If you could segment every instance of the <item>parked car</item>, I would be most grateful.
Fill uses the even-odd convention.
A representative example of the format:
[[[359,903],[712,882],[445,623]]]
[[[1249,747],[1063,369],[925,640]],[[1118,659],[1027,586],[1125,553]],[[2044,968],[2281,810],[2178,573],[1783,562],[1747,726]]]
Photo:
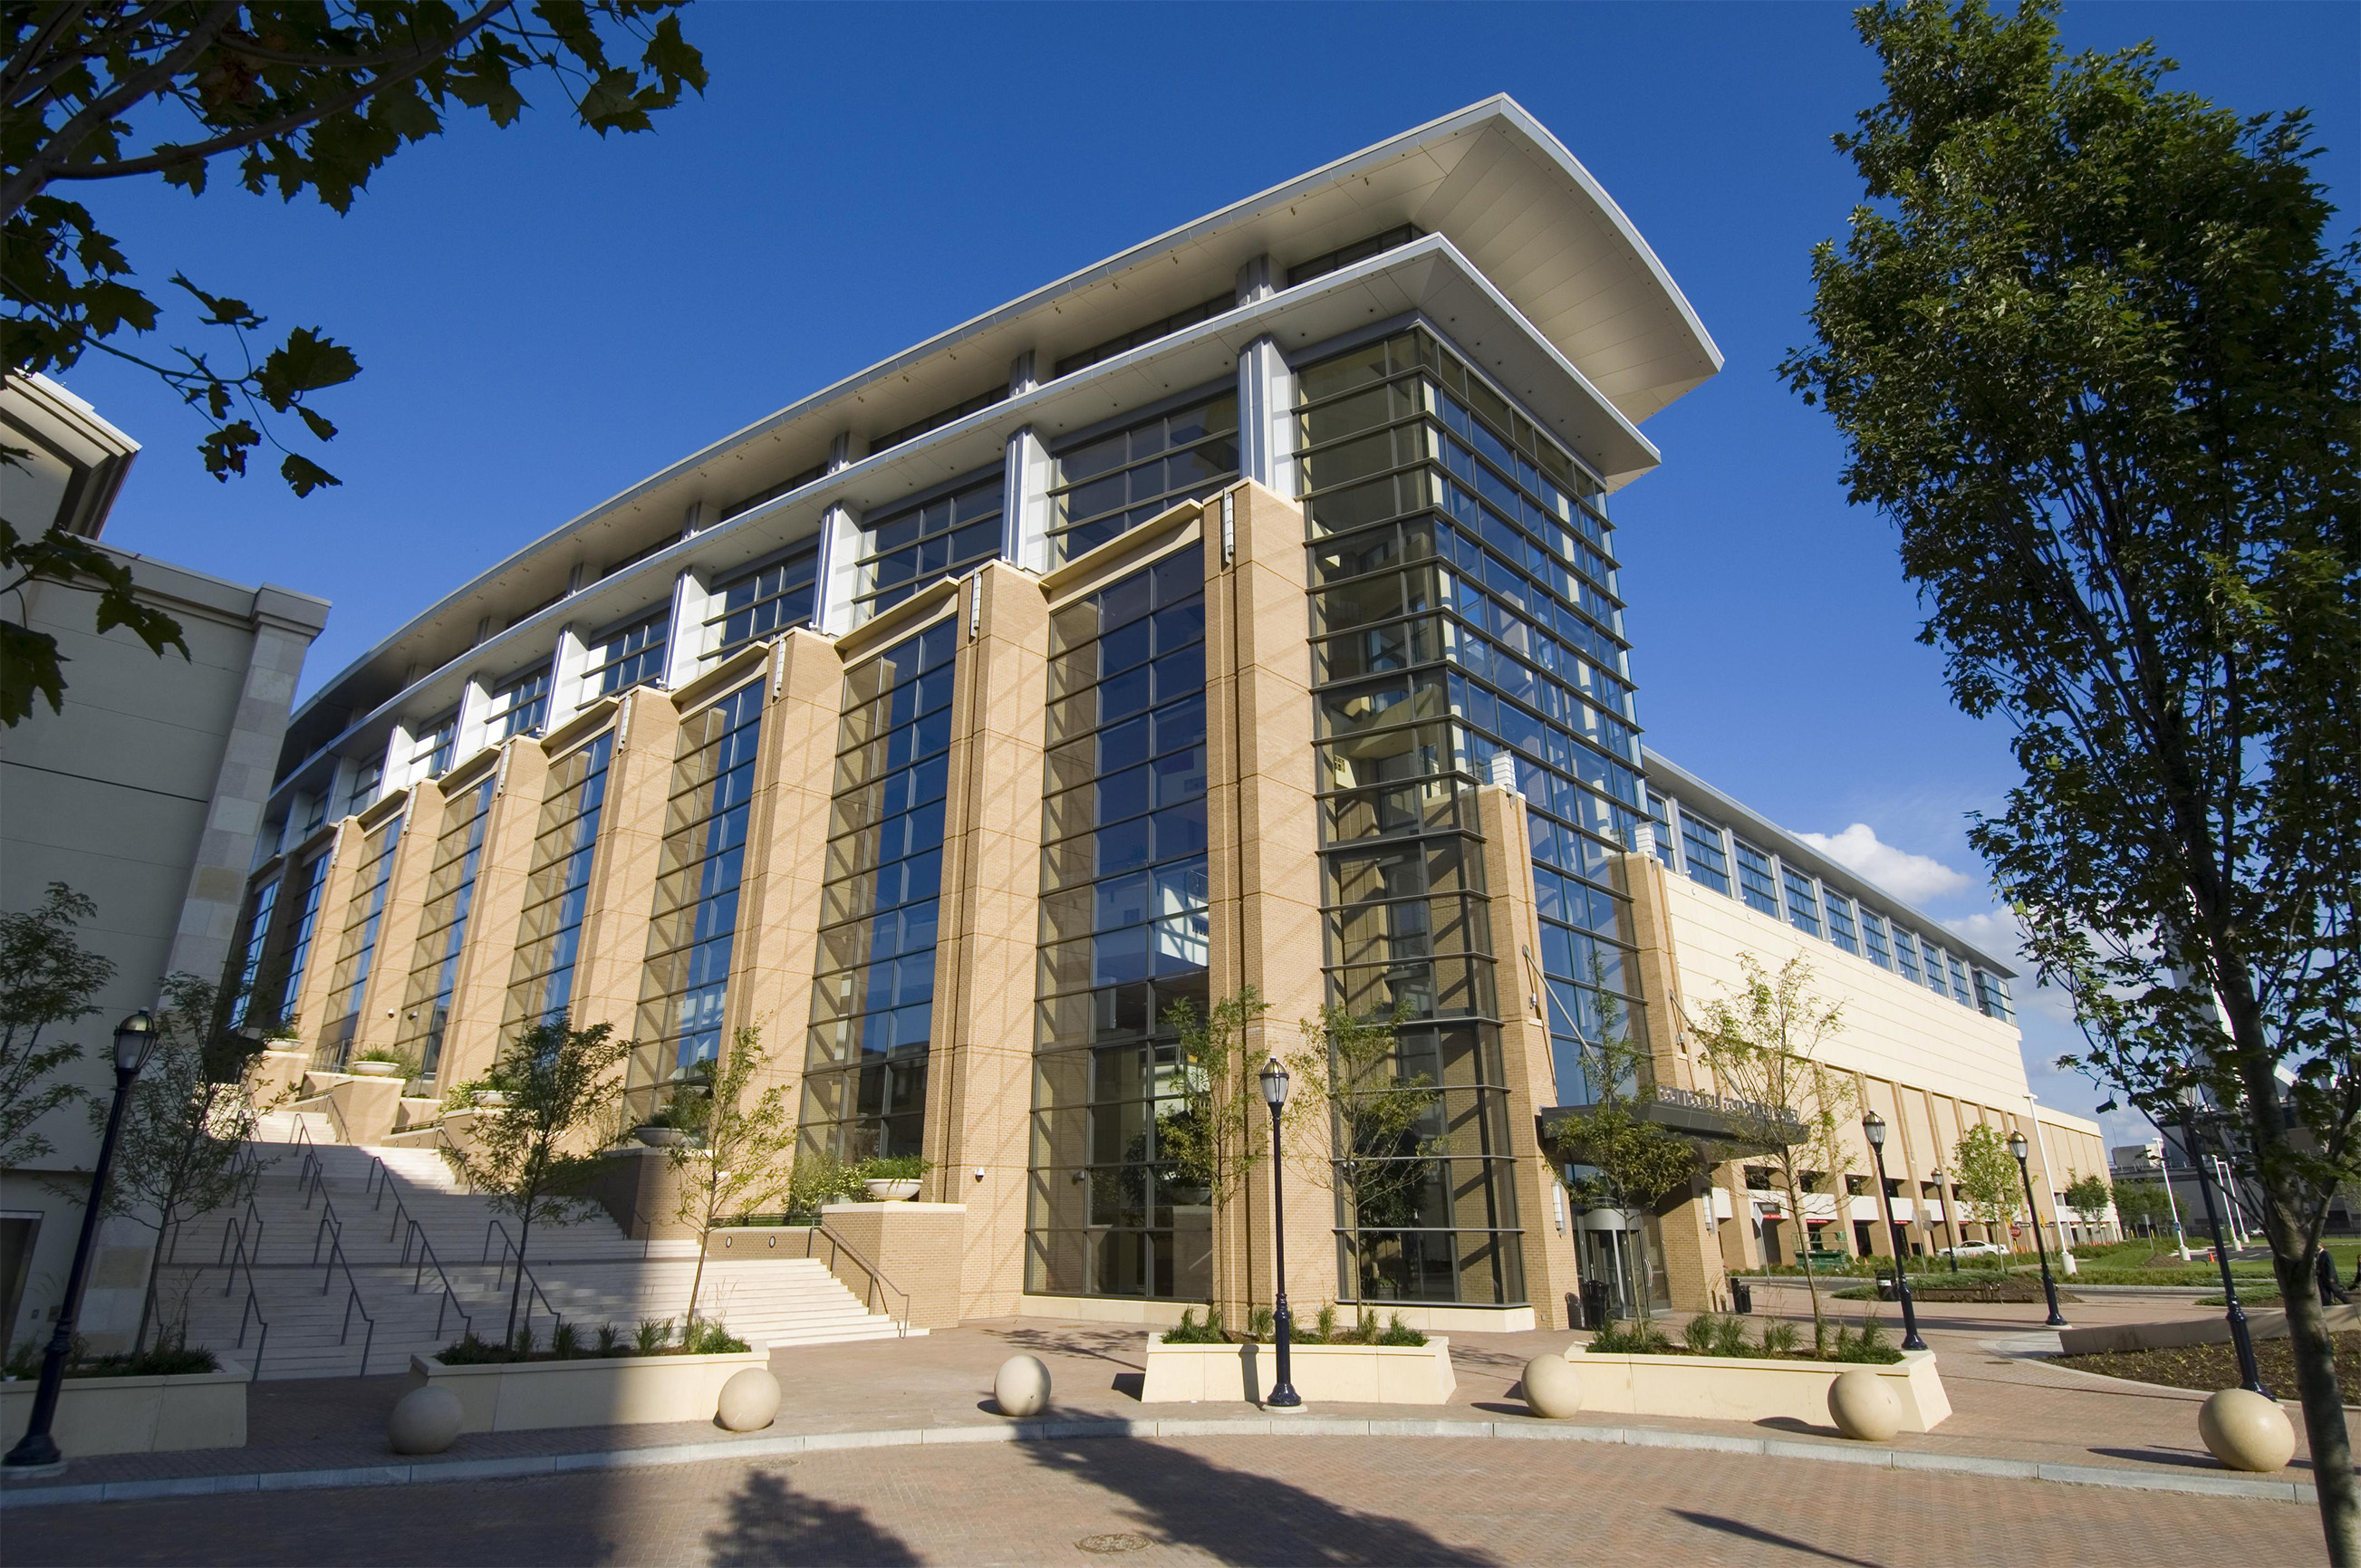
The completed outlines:
[[[2009,1256],[2007,1249],[1990,1242],[1971,1242],[1943,1249],[1938,1255],[1959,1258]]]

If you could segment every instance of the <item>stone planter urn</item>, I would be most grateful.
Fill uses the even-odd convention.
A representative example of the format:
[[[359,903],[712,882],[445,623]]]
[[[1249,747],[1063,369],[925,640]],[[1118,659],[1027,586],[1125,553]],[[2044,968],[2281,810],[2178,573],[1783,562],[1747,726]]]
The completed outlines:
[[[917,1178],[879,1179],[864,1180],[863,1186],[869,1199],[873,1201],[906,1201],[915,1197],[922,1184]]]
[[[350,1063],[346,1069],[350,1075],[377,1078],[392,1077],[401,1073],[402,1063],[377,1060],[360,1060]]]
[[[484,1109],[505,1109],[509,1103],[509,1095],[504,1091],[493,1090],[480,1090],[473,1092],[472,1102],[475,1106]]]
[[[685,1141],[686,1135],[678,1129],[659,1126],[645,1125],[633,1129],[633,1135],[642,1145],[651,1147],[668,1147],[679,1145]]]

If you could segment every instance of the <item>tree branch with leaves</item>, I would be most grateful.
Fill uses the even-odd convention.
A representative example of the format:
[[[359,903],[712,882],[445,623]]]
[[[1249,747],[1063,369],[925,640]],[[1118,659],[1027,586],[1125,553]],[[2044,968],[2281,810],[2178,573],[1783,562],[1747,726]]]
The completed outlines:
[[[0,1168],[35,1164],[55,1151],[37,1127],[45,1117],[85,1096],[85,1091],[60,1074],[82,1054],[82,1044],[57,1037],[57,1032],[96,1012],[93,998],[115,973],[113,962],[79,946],[77,926],[96,916],[95,903],[61,883],[51,883],[40,905],[30,910],[0,913]]]
[[[1302,1140],[1312,1154],[1305,1173],[1316,1183],[1337,1190],[1353,1234],[1361,1299],[1368,1299],[1375,1277],[1367,1232],[1394,1232],[1417,1224],[1422,1198],[1432,1183],[1443,1139],[1429,1127],[1442,1094],[1430,1074],[1404,1071],[1398,1030],[1414,1015],[1406,1004],[1381,1017],[1360,1017],[1343,1006],[1328,1003],[1317,1018],[1299,1021],[1301,1047],[1286,1062],[1303,1099],[1302,1114],[1307,1124],[1325,1117],[1328,1137]]]
[[[773,1067],[755,1027],[741,1026],[720,1056],[700,1063],[675,1090],[669,1124],[687,1135],[667,1151],[668,1163],[679,1180],[675,1219],[692,1228],[699,1246],[685,1325],[694,1330],[708,1239],[722,1220],[764,1210],[788,1191],[797,1135],[796,1109],[785,1086],[775,1082],[755,1090]]]

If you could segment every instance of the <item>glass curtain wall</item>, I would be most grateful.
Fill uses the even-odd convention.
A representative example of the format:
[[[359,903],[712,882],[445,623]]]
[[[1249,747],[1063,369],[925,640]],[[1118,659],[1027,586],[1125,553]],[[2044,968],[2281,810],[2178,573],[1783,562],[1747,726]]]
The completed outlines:
[[[1432,333],[1415,329],[1301,369],[1303,468],[1313,548],[1315,660],[1329,882],[1332,995],[1359,1013],[1406,1005],[1426,1024],[1404,1032],[1404,1073],[1427,1071],[1443,1091],[1429,1137],[1435,1168],[1400,1228],[1340,1215],[1345,1276],[1374,1299],[1511,1302],[1524,1296],[1510,1188],[1488,935],[1482,929],[1467,789],[1505,750],[1527,804],[1559,1102],[1590,1102],[1597,1047],[1615,1038],[1645,1047],[1644,1012],[1636,996],[1629,898],[1615,868],[1645,808],[1613,561],[1597,480]]]
[[[766,682],[757,679],[682,721],[650,926],[629,1091],[633,1112],[644,1115],[657,1108],[656,1090],[696,1063],[719,1056],[735,936]]]
[[[395,1047],[412,1059],[412,1077],[429,1081],[435,1078],[474,894],[486,828],[499,777],[495,772],[446,800],[442,828],[434,844],[422,917]]]
[[[358,1020],[406,811],[398,813],[368,838],[346,913],[336,964],[330,981],[330,1024],[322,1037],[314,1066],[332,1069],[346,1066]]]
[[[855,568],[854,620],[857,625],[908,598],[923,587],[998,556],[1002,549],[1003,471],[998,467],[969,477],[950,490],[863,521],[862,531],[862,554]]]
[[[843,696],[801,1114],[803,1143],[849,1164],[870,1157],[918,1155],[922,1146],[951,724],[957,622],[947,618],[854,667],[847,673]]]
[[[784,557],[717,584],[711,597],[712,612],[707,620],[708,664],[724,659],[742,648],[792,628],[810,625],[814,613],[817,545],[808,545]]]
[[[1207,1006],[1208,905],[1203,552],[1191,545],[1052,616],[1028,1222],[1027,1290],[1042,1293],[1203,1299],[1211,1288],[1211,1214],[1204,1174],[1180,1168],[1164,1151],[1166,1129],[1188,1113],[1175,1034],[1162,1021],[1176,1002]]]
[[[1060,482],[1052,494],[1051,565],[1060,565],[1148,521],[1180,502],[1207,496],[1238,477],[1237,400],[1234,389],[1066,447],[1056,455]]]
[[[266,1016],[282,1017],[300,996],[316,932],[332,852],[323,849],[292,874],[287,907],[278,919],[271,939],[277,949],[276,964],[267,964],[257,982],[255,1000]]]
[[[552,763],[533,848],[503,1020],[503,1037],[511,1041],[523,1028],[568,1016],[613,746],[611,730]]]
[[[244,1025],[252,1010],[270,930],[272,916],[284,876],[265,883],[249,891],[247,910],[241,927],[243,937],[236,948],[234,994],[227,1023],[233,1030]]]
[[[585,688],[599,696],[611,695],[662,677],[665,667],[668,641],[669,607],[610,632],[590,646],[584,681]]]
[[[538,732],[546,726],[550,696],[550,670],[544,665],[516,676],[490,694],[488,733],[493,744],[517,735]]]

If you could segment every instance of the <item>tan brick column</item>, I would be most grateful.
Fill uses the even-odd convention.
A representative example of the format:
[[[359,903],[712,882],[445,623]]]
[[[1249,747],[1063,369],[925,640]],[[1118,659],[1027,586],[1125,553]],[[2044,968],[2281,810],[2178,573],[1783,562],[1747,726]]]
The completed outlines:
[[[1023,1290],[1036,958],[1038,947],[1049,613],[1038,581],[1005,564],[993,563],[962,586],[957,616],[959,627],[925,1141],[933,1168],[922,1194],[929,1201],[967,1206],[959,1297],[963,1316],[1013,1314]]]
[[[412,789],[407,816],[393,857],[373,954],[351,1048],[356,1058],[364,1048],[392,1046],[401,1031],[400,1011],[404,1002],[436,847],[445,824],[447,797],[437,780],[420,780]]]
[[[1250,1061],[1299,1049],[1298,1021],[1315,1018],[1325,996],[1311,675],[1304,520],[1300,507],[1249,481],[1206,503],[1203,530],[1206,570],[1209,798],[1210,992],[1217,1001],[1251,987],[1270,1008],[1246,1040]],[[1324,1129],[1316,1148],[1291,1150],[1285,1181],[1290,1304],[1306,1318],[1338,1295],[1334,1193],[1314,1177],[1327,1151]],[[1249,1305],[1271,1301],[1271,1187],[1265,1165],[1229,1208],[1214,1243],[1214,1291],[1232,1321],[1242,1324]],[[1224,503],[1235,559],[1224,562]]]
[[[784,1084],[790,1115],[795,1114],[805,1057],[844,670],[832,641],[807,629],[795,629],[774,644],[763,679],[769,681],[729,991],[728,1017],[731,1027],[758,1027],[769,1069],[749,1092]]]
[[[304,1046],[316,1053],[324,1045],[331,985],[346,910],[361,860],[366,856],[367,836],[356,817],[346,817],[333,829],[329,868],[323,883],[302,978],[297,993],[287,1000],[286,1014],[299,1023]],[[295,864],[300,872],[303,863],[299,858]]]
[[[1549,1152],[1539,1145],[1538,1113],[1557,1103],[1550,1034],[1544,1024],[1547,999],[1539,993],[1538,939],[1529,821],[1521,796],[1488,784],[1475,791],[1488,929],[1495,956],[1509,1136],[1514,1150],[1515,1208],[1521,1226],[1525,1288],[1540,1327],[1569,1326],[1568,1299],[1578,1292],[1574,1217]]]
[[[602,845],[592,875],[570,1016],[577,1028],[606,1022],[625,1036],[633,1029],[680,723],[672,701],[663,693],[642,686],[628,695],[619,714],[600,828]]]
[[[521,736],[506,742],[500,765],[500,774],[484,833],[459,970],[456,973],[436,1082],[442,1091],[484,1075],[496,1058],[533,844],[537,834],[549,769],[547,754],[537,740]]]
[[[1686,1089],[1707,1088],[1686,1047],[1682,996],[1663,865],[1653,855],[1633,851],[1620,856],[1618,872],[1631,896],[1641,993],[1648,1007],[1650,1053],[1657,1084]],[[1709,1190],[1706,1198],[1692,1198],[1658,1217],[1672,1310],[1679,1311],[1720,1310],[1728,1307],[1727,1264],[1722,1242],[1711,1217]],[[1742,1180],[1729,1166],[1711,1173],[1713,1182],[1742,1188]]]

